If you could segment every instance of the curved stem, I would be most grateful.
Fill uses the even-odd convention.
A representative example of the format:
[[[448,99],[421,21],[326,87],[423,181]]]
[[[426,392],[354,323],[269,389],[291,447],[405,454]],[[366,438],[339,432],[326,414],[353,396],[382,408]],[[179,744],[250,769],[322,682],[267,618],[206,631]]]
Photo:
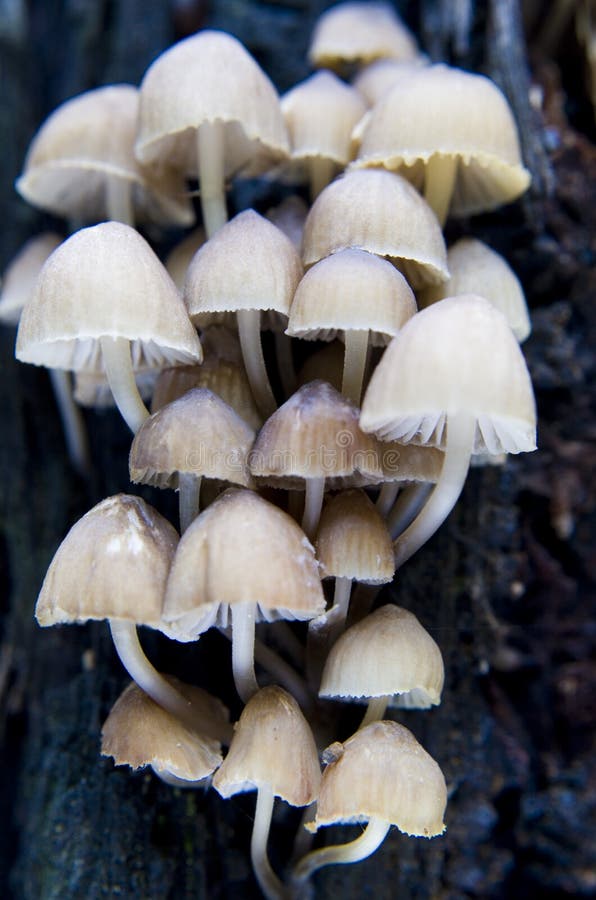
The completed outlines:
[[[251,860],[255,876],[264,895],[269,900],[282,900],[288,896],[285,888],[272,869],[267,854],[267,844],[271,823],[274,801],[274,795],[270,785],[263,785],[258,788],[254,822],[251,840]]]
[[[360,403],[366,365],[369,337],[369,331],[354,330],[356,331],[345,330],[345,344],[344,363],[341,393],[359,407]]]
[[[397,538],[411,523],[419,513],[434,487],[433,483],[421,482],[409,486],[404,489],[394,504],[387,518],[388,529],[393,539]]]
[[[308,160],[310,191],[311,204],[313,203],[321,192],[334,178],[337,170],[337,164],[332,160],[319,157],[313,157]]]
[[[245,704],[259,689],[254,669],[254,654],[256,607],[254,603],[243,602],[231,605],[232,629],[232,664],[235,686],[240,697]]]
[[[425,172],[424,198],[434,211],[442,228],[447,218],[454,188],[458,162],[455,156],[443,156],[435,153],[427,162]]]
[[[135,624],[131,622],[111,619],[109,624],[115,648],[124,668],[140,688],[160,706],[169,712],[194,731],[211,737],[223,743],[229,744],[233,732],[232,725],[215,720],[195,712],[191,703],[156,670],[147,658],[140,644]]]
[[[224,145],[223,122],[205,122],[198,127],[197,134],[198,174],[200,194],[200,200],[204,226],[207,238],[212,237],[227,221],[227,212],[225,196]]]
[[[325,488],[325,477],[318,477],[306,479],[305,484],[305,502],[302,523],[302,529],[312,542],[318,528]]]
[[[292,339],[282,331],[274,331],[274,337],[275,351],[278,371],[285,398],[289,398],[295,392],[297,383],[292,351]]]
[[[134,215],[132,197],[133,182],[125,179],[118,178],[114,176],[108,176],[106,187],[106,211],[108,220],[122,223],[134,227]]]
[[[359,730],[365,727],[373,722],[382,720],[392,695],[387,695],[383,696],[370,698],[368,704],[366,712],[360,725]]]
[[[400,483],[396,481],[394,482],[385,482],[382,486],[376,501],[376,506],[379,513],[386,520],[396,500],[400,487]]]
[[[250,386],[258,408],[267,419],[278,408],[270,384],[263,355],[260,330],[260,310],[237,310],[238,329],[243,358]]]
[[[83,477],[88,477],[92,467],[87,433],[82,413],[80,407],[75,403],[72,392],[70,373],[57,369],[49,369],[50,377],[56,402],[62,423],[68,456],[76,471]]]
[[[400,567],[433,535],[450,513],[461,493],[464,484],[473,450],[476,425],[475,416],[465,412],[450,414],[447,420],[447,431],[445,453],[440,477],[425,506],[413,522],[394,543],[396,568]]]
[[[190,473],[179,473],[178,478],[179,502],[179,515],[181,534],[183,534],[199,513],[200,507],[200,502],[201,476]]]
[[[131,431],[135,434],[149,415],[148,411],[139,393],[134,374],[130,350],[130,342],[124,338],[101,337],[100,343],[106,375],[116,403],[121,414]]]
[[[352,842],[321,848],[310,852],[298,863],[293,872],[292,881],[298,886],[302,883],[321,867],[331,864],[342,864],[356,862],[366,858],[374,852],[382,843],[390,828],[390,824],[377,818],[371,818],[362,834]]]

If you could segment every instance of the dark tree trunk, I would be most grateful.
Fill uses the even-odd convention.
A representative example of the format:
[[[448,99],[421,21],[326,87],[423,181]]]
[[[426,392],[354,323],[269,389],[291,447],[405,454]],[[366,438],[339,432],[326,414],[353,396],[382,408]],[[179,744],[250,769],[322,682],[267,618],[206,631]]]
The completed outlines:
[[[459,506],[440,533],[406,566],[392,590],[394,599],[414,609],[442,647],[448,679],[442,705],[429,713],[410,713],[403,719],[443,767],[450,787],[446,837],[426,843],[393,833],[368,863],[330,869],[316,877],[316,897],[489,898],[593,896],[596,891],[594,723],[595,644],[594,393],[596,158],[593,127],[572,32],[556,60],[536,59],[531,77],[517,0],[425,0],[398,5],[434,57],[488,72],[508,94],[521,127],[525,158],[535,177],[532,192],[517,206],[449,228],[451,240],[465,231],[485,239],[508,258],[522,279],[533,311],[534,334],[525,347],[537,393],[540,420],[539,453],[472,472]],[[254,795],[224,802],[213,792],[175,792],[147,774],[132,776],[99,757],[99,728],[126,680],[102,626],[40,630],[32,619],[33,606],[50,558],[70,525],[103,496],[129,488],[126,467],[129,436],[115,414],[88,414],[96,472],[90,485],[79,480],[68,465],[46,373],[13,361],[14,331],[1,329],[1,414],[0,727],[3,740],[0,773],[0,896],[20,900],[121,898],[256,897],[248,855]],[[327,3],[304,0],[146,3],[139,0],[15,0],[0,3],[0,135],[2,155],[0,258],[3,268],[26,238],[48,223],[16,197],[13,186],[34,129],[59,102],[93,86],[119,80],[138,82],[150,61],[174,40],[205,24],[228,30],[242,39],[283,91],[308,73],[305,54],[312,22]],[[164,640],[147,638],[151,654],[164,666],[193,678],[192,647],[174,653]],[[280,808],[271,845],[274,865],[286,859],[297,817]],[[217,657],[223,644],[209,637],[204,652]],[[217,692],[214,673],[200,681]]]

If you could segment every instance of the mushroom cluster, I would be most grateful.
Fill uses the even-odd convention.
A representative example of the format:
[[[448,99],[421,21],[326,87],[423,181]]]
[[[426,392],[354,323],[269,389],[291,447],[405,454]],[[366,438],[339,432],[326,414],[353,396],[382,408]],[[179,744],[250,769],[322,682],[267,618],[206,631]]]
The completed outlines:
[[[389,603],[370,611],[376,593],[436,531],[457,501],[473,456],[527,452],[535,448],[535,409],[531,383],[518,342],[528,335],[529,319],[519,283],[503,259],[470,236],[447,250],[441,227],[449,216],[465,216],[515,200],[528,186],[513,118],[503,94],[487,78],[428,63],[390,5],[347,1],[329,10],[317,24],[309,55],[318,72],[280,99],[272,83],[236,38],[206,29],[172,46],[151,65],[139,88],[120,85],[89,92],[55,111],[32,142],[17,189],[28,201],[69,220],[69,239],[46,235],[24,249],[5,278],[0,315],[18,324],[17,358],[61,373],[65,410],[70,402],[68,371],[78,378],[74,398],[91,405],[114,401],[134,436],[129,457],[130,480],[179,492],[179,530],[134,494],[107,497],[75,524],[55,554],[36,604],[39,625],[108,619],[117,653],[132,679],[112,710],[102,731],[102,753],[133,769],[145,767],[176,788],[212,784],[222,797],[257,790],[251,857],[256,878],[266,898],[299,897],[312,873],[325,864],[354,862],[375,851],[393,825],[408,835],[430,838],[443,833],[447,790],[442,770],[407,728],[387,716],[387,710],[428,709],[440,703],[445,675],[440,648],[412,610]],[[197,683],[201,680],[201,634],[214,627],[230,638],[234,727],[221,700],[156,669],[141,648],[136,627],[156,628],[173,641],[196,644]],[[334,823],[367,824],[354,842],[307,851],[281,876],[269,863],[267,848],[275,797],[306,810],[303,821],[310,832]],[[297,185],[298,194],[271,211],[241,210],[228,220],[226,190],[232,178],[259,177]],[[192,226],[191,179],[198,183],[202,226],[184,236],[164,264],[134,224]],[[91,466],[79,418],[71,415],[68,443],[80,471]],[[368,704],[358,731],[343,734],[339,703]],[[371,586],[363,603],[353,603],[354,583]]]

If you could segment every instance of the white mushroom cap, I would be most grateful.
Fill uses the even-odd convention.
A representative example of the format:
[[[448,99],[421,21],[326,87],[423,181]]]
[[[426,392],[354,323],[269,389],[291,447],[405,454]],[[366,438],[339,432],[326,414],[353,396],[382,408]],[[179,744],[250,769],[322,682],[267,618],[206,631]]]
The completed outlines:
[[[0,298],[0,321],[9,324],[18,324],[23,308],[32,296],[40,270],[50,254],[59,246],[63,238],[53,232],[44,232],[26,242],[8,266],[3,277]]]
[[[415,40],[398,16],[393,6],[383,2],[343,2],[332,7],[322,14],[316,24],[308,54],[314,66],[336,68],[346,63],[363,63],[385,57],[408,59],[416,57],[418,51]]]

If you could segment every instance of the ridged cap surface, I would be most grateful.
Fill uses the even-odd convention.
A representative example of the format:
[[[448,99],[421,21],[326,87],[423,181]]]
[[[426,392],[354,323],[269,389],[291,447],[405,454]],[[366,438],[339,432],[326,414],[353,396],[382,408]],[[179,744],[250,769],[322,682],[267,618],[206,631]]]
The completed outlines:
[[[343,577],[370,584],[382,584],[392,580],[395,567],[391,537],[384,521],[366,494],[359,490],[349,490],[336,495],[326,503],[323,509],[315,541],[315,550],[322,577]]]

